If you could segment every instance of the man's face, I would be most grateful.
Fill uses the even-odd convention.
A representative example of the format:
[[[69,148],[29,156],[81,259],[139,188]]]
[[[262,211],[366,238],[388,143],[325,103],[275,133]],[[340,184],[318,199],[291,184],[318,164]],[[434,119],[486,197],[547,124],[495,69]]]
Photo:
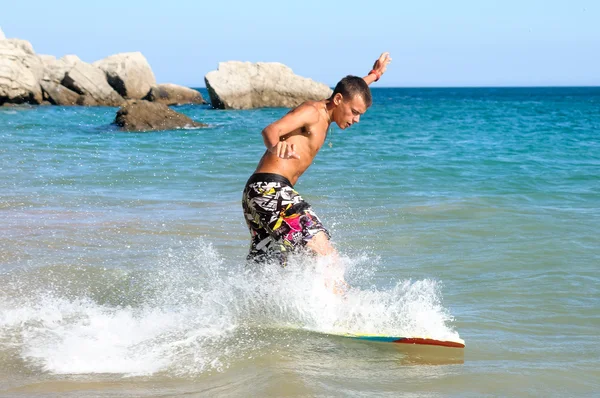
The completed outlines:
[[[349,99],[345,99],[341,94],[337,94],[334,98],[334,103],[337,105],[333,115],[333,118],[336,123],[341,129],[345,129],[349,127],[353,124],[359,122],[361,116],[366,112],[367,108],[364,99],[359,94]]]

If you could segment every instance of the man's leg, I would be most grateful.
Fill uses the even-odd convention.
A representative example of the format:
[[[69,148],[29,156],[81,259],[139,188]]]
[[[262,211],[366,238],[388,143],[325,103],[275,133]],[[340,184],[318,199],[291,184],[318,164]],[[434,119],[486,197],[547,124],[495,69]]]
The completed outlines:
[[[339,256],[337,252],[324,232],[320,231],[307,242],[306,247],[314,252],[318,255],[323,256],[331,256],[331,262],[330,266],[335,267],[341,267]],[[349,289],[349,285],[345,281],[342,275],[331,275],[325,282],[326,287],[336,294],[344,294]]]
[[[306,244],[306,247],[314,252],[319,255],[325,256],[332,255],[337,255],[337,251],[333,247],[330,241],[327,236],[323,231],[319,231],[316,235],[311,238]]]

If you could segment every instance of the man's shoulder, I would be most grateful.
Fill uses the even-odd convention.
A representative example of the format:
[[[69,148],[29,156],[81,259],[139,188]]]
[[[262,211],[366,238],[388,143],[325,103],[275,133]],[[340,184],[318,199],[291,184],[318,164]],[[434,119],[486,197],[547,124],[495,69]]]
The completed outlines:
[[[309,100],[303,102],[299,105],[292,109],[292,111],[300,110],[309,111],[309,112],[312,110],[318,112],[318,107],[320,103],[319,101]]]
[[[321,107],[323,106],[321,101],[309,100],[307,100],[300,105],[300,107],[305,107],[310,110],[318,113],[319,112]]]
[[[319,109],[320,101],[309,100],[302,103],[296,107],[291,110],[290,113],[300,115],[310,123],[314,123],[318,121],[320,116],[320,111]]]

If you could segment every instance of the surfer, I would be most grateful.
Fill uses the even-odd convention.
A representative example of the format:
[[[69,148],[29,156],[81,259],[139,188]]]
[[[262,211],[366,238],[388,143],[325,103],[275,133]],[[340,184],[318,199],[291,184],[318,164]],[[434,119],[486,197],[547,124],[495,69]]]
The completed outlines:
[[[337,84],[330,98],[319,101],[306,101],[264,129],[262,135],[266,150],[253,174],[246,183],[243,193],[242,204],[245,219],[251,234],[251,243],[248,259],[256,262],[277,260],[285,266],[287,255],[291,252],[306,249],[321,256],[338,255],[330,242],[330,235],[311,207],[293,187],[297,180],[307,169],[326,140],[331,124],[335,123],[340,129],[345,129],[358,122],[372,103],[372,99],[369,85],[378,80],[385,72],[391,59],[387,51],[376,60],[372,69],[366,77],[346,76]]]

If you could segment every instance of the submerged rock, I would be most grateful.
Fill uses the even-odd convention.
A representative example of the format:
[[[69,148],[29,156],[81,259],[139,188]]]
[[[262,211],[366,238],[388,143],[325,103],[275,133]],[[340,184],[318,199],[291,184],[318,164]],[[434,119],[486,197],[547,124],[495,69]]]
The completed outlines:
[[[307,100],[319,100],[330,97],[332,90],[326,85],[294,74],[290,68],[280,63],[266,63],[262,62],[256,63],[233,61],[219,63],[218,71],[212,71],[205,75],[206,86],[208,90],[213,107],[223,109],[247,109],[265,107],[294,107]]]
[[[105,72],[107,81],[122,97],[132,99],[140,99],[146,96],[150,90],[152,86],[156,85],[156,80],[152,70],[148,62],[141,52],[117,53],[91,64]]]
[[[207,125],[194,121],[188,117],[171,109],[166,105],[158,103],[154,103],[144,100],[129,101],[118,110],[114,123],[125,131],[145,131],[170,130],[184,128],[191,128],[206,127]]]
[[[199,91],[190,88],[173,84],[159,84],[159,85],[152,87],[144,99],[150,101],[160,103],[167,105],[198,104],[206,104],[206,102]]]

